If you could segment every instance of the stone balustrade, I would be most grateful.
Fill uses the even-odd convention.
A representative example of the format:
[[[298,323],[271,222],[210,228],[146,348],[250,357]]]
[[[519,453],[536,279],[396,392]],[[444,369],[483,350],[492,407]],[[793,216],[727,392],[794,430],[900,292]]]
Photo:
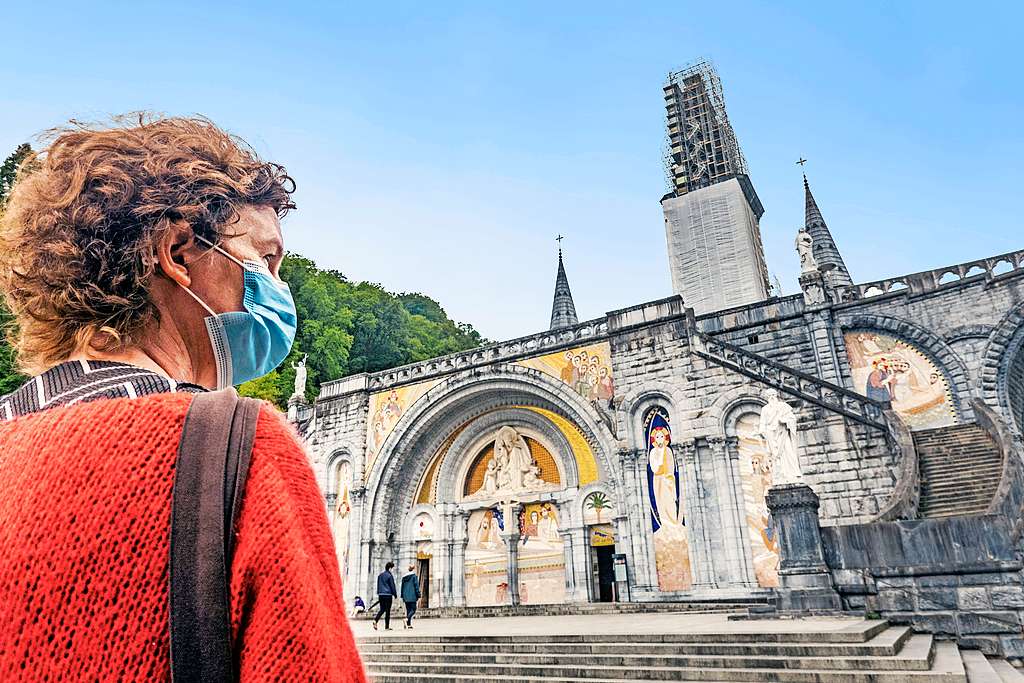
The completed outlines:
[[[994,256],[936,269],[849,286],[836,287],[836,297],[839,303],[856,301],[891,294],[907,293],[913,296],[978,278],[990,280],[1012,274],[1019,274],[1024,271],[1024,249]]]
[[[325,399],[363,390],[376,391],[404,384],[417,382],[458,371],[490,364],[553,352],[583,343],[590,343],[607,338],[609,330],[607,316],[564,329],[547,331],[444,356],[376,373],[356,375],[321,384],[318,399]]]
[[[691,336],[694,352],[706,358],[796,397],[845,416],[873,428],[887,431],[883,414],[884,406],[859,394],[791,368],[723,341],[693,330]]]

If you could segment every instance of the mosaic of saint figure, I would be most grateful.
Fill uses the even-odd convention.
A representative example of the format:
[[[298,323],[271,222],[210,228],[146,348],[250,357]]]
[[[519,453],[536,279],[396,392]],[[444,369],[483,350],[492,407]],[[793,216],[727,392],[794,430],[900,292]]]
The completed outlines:
[[[690,565],[688,532],[683,513],[680,471],[671,448],[671,430],[667,413],[660,409],[654,409],[648,413],[645,423],[645,439],[648,447],[647,458],[648,489],[658,583],[660,589],[664,591],[681,591],[692,587],[692,575]]]
[[[931,428],[955,424],[957,420],[952,405],[948,383],[939,368],[919,349],[903,341],[885,335],[868,332],[849,332],[844,337],[854,387],[870,399],[891,403],[893,408],[912,429]]]
[[[648,455],[652,515],[656,530],[662,526],[679,524],[678,506],[679,502],[678,476],[670,442],[670,431],[667,425],[653,427],[650,431],[648,439],[649,448]]]

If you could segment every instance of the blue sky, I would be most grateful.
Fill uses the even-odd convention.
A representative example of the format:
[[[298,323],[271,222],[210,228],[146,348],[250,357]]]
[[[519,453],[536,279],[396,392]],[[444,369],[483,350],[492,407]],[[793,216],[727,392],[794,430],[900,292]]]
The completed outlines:
[[[393,291],[421,291],[439,300],[456,320],[471,322],[492,339],[510,338],[547,328],[556,262],[555,234],[564,234],[567,270],[582,319],[671,294],[659,199],[665,191],[661,160],[664,114],[661,86],[667,73],[702,55],[714,60],[722,77],[729,113],[765,209],[762,230],[769,267],[788,292],[797,292],[794,236],[804,217],[798,157],[803,156],[815,196],[856,280],[869,280],[1023,248],[1020,225],[1024,108],[1019,5],[974,3],[802,3],[405,3],[190,3],[96,3],[14,3],[4,9],[4,54],[0,67],[0,153],[71,117],[93,119],[142,108],[174,114],[202,113],[250,141],[262,155],[285,164],[297,180],[299,210],[285,221],[287,246],[355,279],[377,281]]]

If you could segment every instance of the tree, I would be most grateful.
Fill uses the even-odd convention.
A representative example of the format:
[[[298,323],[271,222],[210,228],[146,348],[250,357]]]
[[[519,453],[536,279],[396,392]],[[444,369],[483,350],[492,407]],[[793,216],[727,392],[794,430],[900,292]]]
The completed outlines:
[[[17,372],[13,350],[6,341],[8,335],[12,334],[14,322],[12,317],[0,297],[0,396],[11,392],[23,383],[27,378]],[[32,153],[31,146],[26,142],[17,147],[15,151],[7,157],[0,167],[0,212],[2,212],[18,172],[22,164]]]
[[[24,161],[34,152],[28,143],[22,143],[16,148],[14,152],[7,157],[0,168],[0,209],[4,205],[13,185],[19,170]]]

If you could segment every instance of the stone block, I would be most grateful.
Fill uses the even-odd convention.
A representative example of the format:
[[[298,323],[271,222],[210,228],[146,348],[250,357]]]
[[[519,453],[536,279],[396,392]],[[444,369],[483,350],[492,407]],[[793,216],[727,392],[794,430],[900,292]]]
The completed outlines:
[[[976,649],[987,655],[997,656],[1002,654],[1003,647],[999,636],[991,635],[977,635],[975,636],[965,636],[958,639],[958,643],[962,648],[969,649]]]
[[[996,608],[1024,608],[1024,590],[1019,586],[996,586],[989,589],[992,606]]]
[[[944,613],[937,612],[933,613],[916,613],[910,616],[909,620],[914,629],[917,631],[935,634],[954,635],[958,634],[957,625],[957,621],[954,615],[950,613]]]
[[[933,588],[920,588],[917,592],[917,606],[919,611],[947,611],[957,609],[958,602],[956,589],[945,587],[937,587]]]
[[[959,631],[962,635],[985,634],[1020,633],[1021,629],[1017,612],[978,612],[966,613],[962,612],[957,614],[957,620]]]
[[[957,599],[960,609],[966,611],[980,611],[988,609],[991,607],[987,589],[983,587],[962,587],[957,590]]]
[[[1024,639],[1018,635],[1006,636],[999,636],[1001,649],[1000,655],[1009,658],[1024,659]]]
[[[878,594],[870,601],[873,605],[876,611],[882,612],[903,611],[912,611],[915,609],[913,593],[903,590],[880,590]]]
[[[932,576],[922,576],[917,579],[917,585],[923,588],[938,587],[955,587],[959,585],[961,579],[956,575],[936,575]]]
[[[1000,572],[988,572],[984,573],[974,573],[964,574],[961,578],[962,585],[969,586],[998,585],[1004,583],[1004,574]]]

